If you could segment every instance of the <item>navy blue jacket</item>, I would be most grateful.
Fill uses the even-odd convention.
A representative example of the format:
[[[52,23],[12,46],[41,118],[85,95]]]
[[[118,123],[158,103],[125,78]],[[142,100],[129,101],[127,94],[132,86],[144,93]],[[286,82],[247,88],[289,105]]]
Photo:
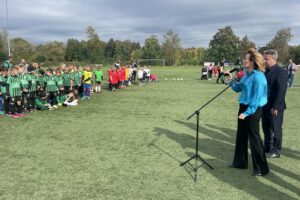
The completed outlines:
[[[271,109],[282,110],[286,109],[285,97],[287,88],[288,77],[288,73],[287,71],[276,64],[270,68],[266,70],[265,75],[267,80],[268,88],[268,101],[264,108],[269,110]]]

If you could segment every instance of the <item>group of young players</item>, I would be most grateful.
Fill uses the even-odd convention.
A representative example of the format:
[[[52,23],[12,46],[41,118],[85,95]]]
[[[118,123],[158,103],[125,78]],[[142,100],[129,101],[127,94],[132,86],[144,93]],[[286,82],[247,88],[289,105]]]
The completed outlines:
[[[0,116],[5,114],[14,118],[25,117],[25,113],[32,112],[35,110],[51,110],[56,109],[61,106],[77,106],[79,98],[84,99],[91,99],[91,92],[100,93],[102,92],[103,73],[101,67],[101,65],[80,67],[70,64],[71,65],[62,64],[58,67],[51,67],[45,70],[41,69],[37,62],[29,66],[24,63],[22,63],[15,65],[4,63],[0,66]],[[141,84],[150,81],[150,68],[144,67],[138,67],[134,62],[131,64],[122,66],[118,63],[115,63],[108,71],[109,90],[113,91],[116,89],[120,89],[133,84]]]
[[[63,64],[59,67],[51,67],[45,70],[41,69],[37,63],[34,63],[30,66],[26,66],[22,64],[7,66],[3,64],[0,68],[0,116],[5,114],[14,118],[23,117],[25,112],[33,112],[33,110],[51,110],[56,109],[61,106],[74,106],[78,105],[78,98],[83,97],[80,99],[90,99],[91,95],[91,89],[98,93],[101,92],[101,83],[103,79],[103,74],[100,66],[96,66],[94,70],[92,66],[79,67],[72,65],[68,65]],[[91,87],[92,83],[95,83],[93,88]]]
[[[123,88],[129,85],[136,84],[142,85],[146,82],[148,82],[151,80],[150,77],[150,68],[144,66],[140,67],[136,67],[138,66],[134,64],[128,65],[130,64],[121,67],[116,64],[115,65],[111,67],[108,71],[108,76],[109,86],[110,90],[115,91],[113,90]]]

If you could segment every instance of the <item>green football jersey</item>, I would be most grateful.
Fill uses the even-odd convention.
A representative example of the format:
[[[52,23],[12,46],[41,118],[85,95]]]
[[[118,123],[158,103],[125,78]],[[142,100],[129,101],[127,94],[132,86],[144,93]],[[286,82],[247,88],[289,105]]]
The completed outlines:
[[[95,80],[96,81],[100,81],[100,83],[103,79],[103,74],[102,70],[96,70],[95,72],[94,70]]]
[[[73,72],[74,84],[76,86],[80,86],[81,85],[81,81],[82,75],[80,72]]]
[[[38,110],[48,110],[49,108],[47,105],[47,100],[43,100],[39,98],[36,98],[35,100],[35,104]]]
[[[20,74],[19,76],[22,88],[23,89],[27,89],[28,91],[29,87],[29,75],[24,73],[25,74]]]
[[[36,92],[37,90],[38,80],[37,82],[37,77],[33,75],[28,75],[29,87],[29,92]]]
[[[60,76],[56,76],[57,84],[58,88],[61,89],[59,88],[64,87],[64,83],[62,75]]]
[[[61,76],[63,77],[64,86],[71,86],[71,81],[73,80],[73,76],[69,73],[65,73]]]
[[[7,79],[7,83],[9,86],[9,93],[10,97],[15,97],[22,96],[21,91],[21,84],[20,77],[18,75],[12,76],[14,75],[10,75],[10,77],[9,75]]]
[[[46,84],[46,91],[49,92],[57,92],[58,90],[57,81],[55,76],[45,76],[45,79],[44,77]]]
[[[7,86],[6,85],[7,77],[6,77],[2,75],[0,75],[0,93],[5,94],[7,93]]]
[[[44,76],[39,75],[37,78],[37,81],[39,85],[41,88],[41,89],[45,89],[45,81]]]

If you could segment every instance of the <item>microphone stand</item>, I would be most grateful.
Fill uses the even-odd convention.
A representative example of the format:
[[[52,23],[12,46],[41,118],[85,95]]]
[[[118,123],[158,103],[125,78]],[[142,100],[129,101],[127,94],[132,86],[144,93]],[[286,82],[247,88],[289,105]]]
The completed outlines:
[[[181,163],[180,166],[183,166],[188,163],[191,167],[195,173],[195,178],[194,180],[196,183],[197,179],[197,170],[204,165],[206,165],[212,170],[214,170],[214,168],[201,157],[198,151],[199,141],[199,127],[200,115],[200,111],[203,109],[213,101],[219,96],[224,93],[227,89],[231,87],[232,84],[239,81],[238,79],[234,79],[229,83],[227,87],[220,92],[206,103],[201,107],[194,112],[189,116],[188,115],[187,120],[190,120],[195,114],[196,116],[196,141],[195,154],[187,160]],[[189,162],[194,159],[195,159],[196,163],[198,161],[202,161],[202,164],[199,166],[196,165],[194,166],[189,163]]]

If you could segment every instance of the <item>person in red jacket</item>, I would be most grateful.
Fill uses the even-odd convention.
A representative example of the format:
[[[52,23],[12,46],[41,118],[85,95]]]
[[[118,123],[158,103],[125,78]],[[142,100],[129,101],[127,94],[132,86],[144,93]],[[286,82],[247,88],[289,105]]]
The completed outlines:
[[[118,78],[117,84],[117,88],[121,88],[122,83],[121,85],[122,81],[122,73],[120,68],[117,68],[116,72],[117,80]]]
[[[112,80],[112,91],[116,90],[114,89],[117,88],[118,83],[119,79],[118,74],[116,69],[113,69],[112,72],[112,76],[111,74]]]
[[[121,81],[121,87],[123,88],[125,86],[124,82],[125,84],[126,76],[126,68],[124,65],[121,70],[121,78],[122,76]]]

